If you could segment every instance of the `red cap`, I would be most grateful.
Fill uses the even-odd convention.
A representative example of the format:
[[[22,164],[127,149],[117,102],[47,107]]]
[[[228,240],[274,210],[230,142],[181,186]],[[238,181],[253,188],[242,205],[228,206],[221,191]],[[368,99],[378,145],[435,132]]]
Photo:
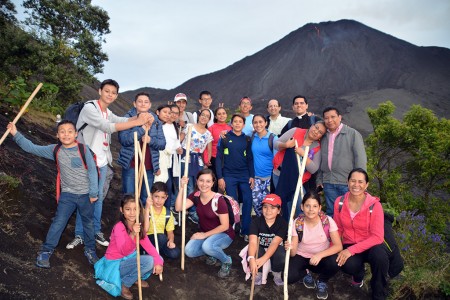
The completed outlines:
[[[262,204],[264,203],[271,204],[273,206],[281,206],[282,202],[281,198],[278,195],[274,194],[267,194],[262,202]]]

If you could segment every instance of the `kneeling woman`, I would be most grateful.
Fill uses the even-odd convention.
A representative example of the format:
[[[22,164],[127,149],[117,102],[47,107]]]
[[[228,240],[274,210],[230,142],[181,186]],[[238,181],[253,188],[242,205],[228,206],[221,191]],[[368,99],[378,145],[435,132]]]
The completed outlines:
[[[203,169],[196,176],[196,182],[199,192],[191,193],[186,200],[186,209],[195,205],[198,215],[200,231],[193,234],[190,240],[185,247],[185,252],[187,257],[195,257],[207,255],[206,263],[214,266],[218,259],[221,263],[221,268],[218,273],[218,277],[226,277],[229,275],[232,262],[231,256],[224,253],[223,249],[226,249],[232,242],[235,236],[235,232],[229,220],[228,207],[225,199],[221,195],[217,199],[217,203],[212,203],[216,195],[212,188],[216,179],[212,170],[208,169]],[[188,182],[188,178],[183,177],[181,181],[181,186],[176,200],[175,207],[177,211],[182,211],[182,202],[183,188]],[[213,210],[213,206],[217,205],[217,209]]]
[[[311,271],[319,274],[317,282],[317,290],[316,294],[318,299],[327,299],[328,295],[327,288],[327,281],[339,271],[339,267],[336,261],[338,252],[342,250],[342,244],[338,232],[338,227],[332,218],[323,213],[319,195],[314,192],[308,192],[302,200],[301,208],[303,212],[295,221],[292,233],[292,241],[291,248],[286,241],[286,249],[290,248],[290,261],[288,275],[288,283],[294,283],[302,279],[306,288],[316,288],[316,282],[310,272],[305,273],[307,269]],[[330,246],[330,239],[332,243]]]
[[[343,196],[337,198],[334,207],[334,218],[338,226],[340,234],[345,248],[339,254],[337,260],[338,264],[342,267],[343,272],[352,275],[352,285],[356,287],[362,287],[365,273],[364,263],[368,262],[371,269],[371,286],[373,299],[385,299],[387,295],[387,276],[389,265],[389,250],[383,245],[384,237],[384,213],[379,198],[370,195],[366,190],[369,184],[369,180],[367,172],[360,168],[352,170],[348,177],[348,187],[349,191]]]

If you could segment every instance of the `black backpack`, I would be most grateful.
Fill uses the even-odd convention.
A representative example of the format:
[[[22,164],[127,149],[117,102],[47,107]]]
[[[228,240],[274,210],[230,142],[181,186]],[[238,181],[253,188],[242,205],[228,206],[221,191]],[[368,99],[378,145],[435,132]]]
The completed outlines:
[[[268,141],[268,144],[271,151],[273,152],[273,142],[275,135],[276,134],[270,133]],[[252,143],[255,137],[256,133],[256,132],[253,132],[250,140]]]
[[[72,122],[76,125],[81,111],[85,105],[86,104],[92,104],[95,106],[94,102],[91,100],[92,101],[82,102],[77,102],[73,104],[72,104],[65,110],[63,118],[64,120],[68,120]],[[89,124],[85,123],[84,123],[81,127],[76,129],[79,133],[81,131]]]

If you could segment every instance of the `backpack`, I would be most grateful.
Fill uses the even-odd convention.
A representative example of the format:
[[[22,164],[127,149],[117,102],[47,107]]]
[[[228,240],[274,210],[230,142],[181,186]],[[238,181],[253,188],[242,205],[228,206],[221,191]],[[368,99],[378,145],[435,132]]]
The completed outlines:
[[[227,205],[229,218],[229,221],[233,228],[234,229],[236,224],[240,223],[240,208],[239,203],[230,196],[217,193],[216,192],[211,202],[211,206],[213,211],[216,215],[218,215],[216,212],[218,208],[218,199],[222,196],[224,199]],[[195,198],[196,196],[200,201],[200,192],[198,191],[194,193]]]
[[[297,232],[298,236],[298,240],[300,244],[301,240],[302,242],[304,225],[305,216],[302,212],[298,217],[295,222],[295,228]],[[327,216],[324,212],[320,211],[319,214],[322,226],[328,240],[329,241],[331,241],[330,234],[329,229],[330,231],[330,224],[329,220]]]
[[[273,143],[275,135],[276,134],[270,133],[268,141],[269,149],[270,147],[271,152],[273,152]],[[256,133],[256,132],[253,132],[250,140],[252,143],[255,137]]]
[[[72,104],[65,110],[64,114],[63,119],[71,121],[76,125],[81,111],[85,105],[86,104],[92,104],[95,106],[94,102],[91,100],[92,101],[82,102],[77,102],[73,104]],[[78,132],[83,130],[88,124],[84,123],[80,128],[76,128]]]
[[[53,150],[53,157],[56,164],[57,169],[56,188],[56,198],[57,202],[58,202],[61,190],[61,185],[60,170],[58,162],[58,154],[62,145],[61,143],[57,143]],[[85,155],[86,151],[86,147],[84,144],[80,143],[77,142],[78,150],[78,152],[82,160],[83,165],[86,170],[88,169],[86,161],[86,157]],[[94,162],[96,166],[98,177],[100,177],[100,173],[99,169],[97,165],[97,161],[95,153],[90,149],[89,149],[91,153],[94,160]]]

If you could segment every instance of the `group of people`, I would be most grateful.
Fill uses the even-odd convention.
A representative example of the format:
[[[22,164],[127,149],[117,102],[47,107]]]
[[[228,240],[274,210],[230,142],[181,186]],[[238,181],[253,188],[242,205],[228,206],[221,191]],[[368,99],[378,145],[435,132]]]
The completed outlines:
[[[132,299],[130,288],[138,279],[136,257],[136,237],[140,236],[142,279],[163,272],[164,259],[177,259],[181,253],[174,240],[175,215],[182,210],[183,188],[187,188],[186,206],[188,217],[198,228],[185,247],[186,257],[206,256],[207,265],[220,264],[219,277],[229,277],[233,259],[223,251],[236,239],[235,217],[232,210],[232,198],[242,203],[239,234],[249,245],[241,252],[243,266],[248,276],[255,276],[255,285],[266,283],[268,271],[272,272],[275,284],[283,285],[284,256],[288,250],[292,258],[288,270],[288,283],[302,281],[307,288],[315,288],[318,299],[328,299],[327,281],[340,270],[353,276],[351,285],[359,288],[363,285],[365,261],[371,265],[371,286],[373,299],[385,299],[390,255],[384,245],[383,212],[379,199],[367,193],[369,181],[366,169],[367,160],[362,137],[358,131],[342,123],[342,116],[336,107],[325,108],[321,117],[309,113],[307,98],[300,95],[293,97],[292,108],[297,117],[292,119],[280,116],[281,105],[275,98],[266,103],[269,115],[251,114],[252,100],[246,96],[239,101],[239,113],[233,114],[228,122],[227,110],[222,106],[212,111],[212,94],[203,90],[199,96],[200,109],[193,113],[185,111],[188,99],[182,92],[174,96],[174,104],[161,105],[152,113],[150,96],[144,92],[136,95],[131,109],[122,117],[115,115],[108,107],[118,96],[119,84],[110,78],[101,83],[98,100],[85,102],[76,123],[64,119],[57,126],[58,145],[37,146],[17,131],[14,124],[9,124],[14,140],[23,150],[56,161],[60,189],[56,214],[36,260],[37,267],[50,268],[50,258],[71,215],[77,211],[75,238],[65,247],[70,250],[84,243],[86,258],[94,265],[96,282],[112,295]],[[122,187],[124,195],[120,206],[121,218],[112,231],[109,242],[101,230],[102,203],[108,186],[107,175],[113,160],[110,149],[111,134],[118,131],[121,147],[117,163],[122,167]],[[134,138],[136,132],[141,147],[145,144],[148,150],[142,158],[149,184],[150,195],[144,183],[140,192],[139,216],[134,200],[135,186],[135,171],[141,164],[135,165]],[[293,197],[300,174],[297,165],[297,156],[306,158],[306,169],[301,180],[305,196],[294,201]],[[95,251],[95,242],[108,247],[105,256],[99,260]],[[287,242],[288,222],[293,222],[292,241]],[[325,194],[326,215],[322,210],[321,191]],[[291,209],[295,209],[295,220],[290,220]],[[160,253],[155,248],[155,230]],[[183,177],[186,165],[188,177]],[[141,287],[149,287],[144,280]],[[150,223],[155,220],[155,229]]]

